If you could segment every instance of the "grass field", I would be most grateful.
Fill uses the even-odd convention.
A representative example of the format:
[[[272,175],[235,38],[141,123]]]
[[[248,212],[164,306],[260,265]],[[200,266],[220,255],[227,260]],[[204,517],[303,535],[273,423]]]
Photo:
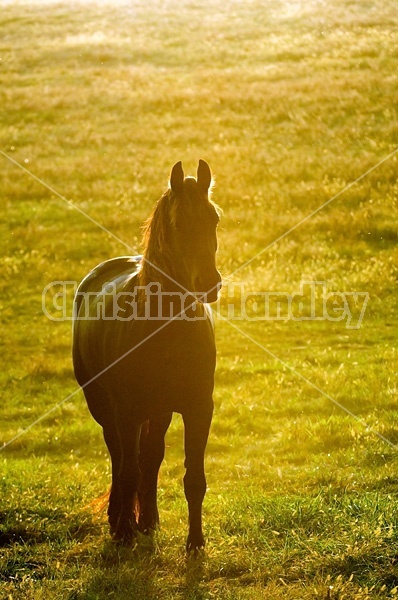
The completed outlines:
[[[198,599],[245,600],[398,598],[398,406],[397,402],[398,156],[398,18],[395,0],[251,0],[247,2],[174,0],[73,2],[0,0],[0,79],[1,297],[2,386],[0,446],[19,436],[0,451],[0,598],[9,600]],[[226,304],[239,305],[238,295],[223,298],[216,325],[218,353],[215,398],[216,408],[206,460],[208,491],[204,506],[206,552],[199,560],[187,560],[184,551],[187,515],[182,486],[183,466],[182,429],[178,415],[172,422],[160,478],[161,529],[154,539],[141,538],[134,552],[111,545],[104,513],[96,513],[90,503],[109,488],[110,468],[100,429],[90,417],[71,370],[71,322],[51,321],[42,312],[42,289],[54,280],[79,281],[92,267],[109,257],[140,252],[141,224],[164,189],[171,166],[182,159],[186,172],[195,173],[198,158],[206,158],[215,173],[214,199],[225,211],[219,229],[219,268],[232,290],[244,284],[246,292],[299,292],[301,282],[325,282],[328,292],[368,292],[369,298],[360,328],[347,328],[347,321],[229,320]],[[112,237],[66,202],[70,201],[117,237]],[[30,426],[59,403],[47,417]]]

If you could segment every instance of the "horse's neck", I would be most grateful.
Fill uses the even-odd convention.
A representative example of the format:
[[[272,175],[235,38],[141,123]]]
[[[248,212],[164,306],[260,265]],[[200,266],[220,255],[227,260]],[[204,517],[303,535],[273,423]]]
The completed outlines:
[[[140,292],[140,314],[144,313],[149,317],[154,319],[158,318],[164,320],[175,318],[179,320],[184,319],[190,320],[196,317],[204,318],[205,315],[203,306],[185,286],[179,283],[178,275],[169,275],[152,267],[149,269],[143,269],[140,274],[139,278]]]
[[[193,285],[189,280],[189,275],[182,269],[173,268],[174,265],[166,264],[159,261],[152,261],[144,257],[142,268],[140,274],[140,285],[147,286],[152,284],[160,286],[163,292],[181,294],[187,293],[193,289]]]

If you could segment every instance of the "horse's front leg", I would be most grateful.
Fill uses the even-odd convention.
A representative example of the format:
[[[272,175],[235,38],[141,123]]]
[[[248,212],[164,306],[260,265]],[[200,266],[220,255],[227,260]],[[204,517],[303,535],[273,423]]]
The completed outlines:
[[[184,489],[186,498],[188,503],[189,519],[189,532],[186,545],[187,552],[199,550],[205,546],[205,542],[202,529],[202,505],[206,490],[206,481],[204,467],[204,456],[212,417],[213,407],[212,402],[208,409],[200,414],[184,414],[183,417],[185,429],[185,463],[186,473],[184,477]]]
[[[140,530],[147,533],[151,530],[155,530],[159,522],[157,506],[157,493],[158,473],[165,454],[165,443],[164,438],[171,421],[172,413],[166,413],[148,421],[143,425],[141,431],[139,464],[141,472],[141,479],[139,493],[139,502],[140,506],[139,525]]]

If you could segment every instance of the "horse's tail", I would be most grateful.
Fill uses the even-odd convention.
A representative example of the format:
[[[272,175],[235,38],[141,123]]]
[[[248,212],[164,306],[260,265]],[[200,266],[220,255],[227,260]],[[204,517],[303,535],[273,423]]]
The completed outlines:
[[[103,514],[109,503],[110,496],[111,490],[111,486],[108,491],[98,497],[94,499],[85,506],[83,509],[93,511],[94,515],[99,517],[102,513]],[[133,512],[135,516],[136,522],[139,526],[140,522],[140,510],[139,493],[135,492],[133,499]]]
[[[96,514],[102,513],[105,509],[107,507],[109,500],[111,487],[109,490],[97,498],[96,498],[87,504],[84,508],[84,509],[91,510]]]
[[[135,491],[133,499],[133,511],[136,519],[137,525],[140,521],[140,506],[139,495],[138,491]]]

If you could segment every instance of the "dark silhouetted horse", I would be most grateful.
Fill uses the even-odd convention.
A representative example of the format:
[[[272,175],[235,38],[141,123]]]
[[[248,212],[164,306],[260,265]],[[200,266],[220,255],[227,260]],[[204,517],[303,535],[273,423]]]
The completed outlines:
[[[182,414],[185,434],[185,465],[184,488],[189,510],[189,529],[187,551],[204,547],[201,518],[202,504],[206,489],[204,457],[213,410],[213,391],[216,354],[213,326],[208,302],[214,302],[221,287],[221,278],[215,263],[217,245],[216,230],[219,219],[217,208],[209,198],[211,172],[207,162],[200,160],[196,179],[184,176],[181,161],[172,168],[169,188],[158,201],[146,225],[143,257],[119,257],[100,264],[81,282],[75,299],[73,353],[75,375],[84,392],[90,412],[103,429],[104,438],[110,453],[112,466],[112,482],[108,510],[111,534],[114,540],[130,544],[138,531],[147,532],[156,528],[159,521],[157,506],[157,479],[165,448],[164,438],[174,412]]]

